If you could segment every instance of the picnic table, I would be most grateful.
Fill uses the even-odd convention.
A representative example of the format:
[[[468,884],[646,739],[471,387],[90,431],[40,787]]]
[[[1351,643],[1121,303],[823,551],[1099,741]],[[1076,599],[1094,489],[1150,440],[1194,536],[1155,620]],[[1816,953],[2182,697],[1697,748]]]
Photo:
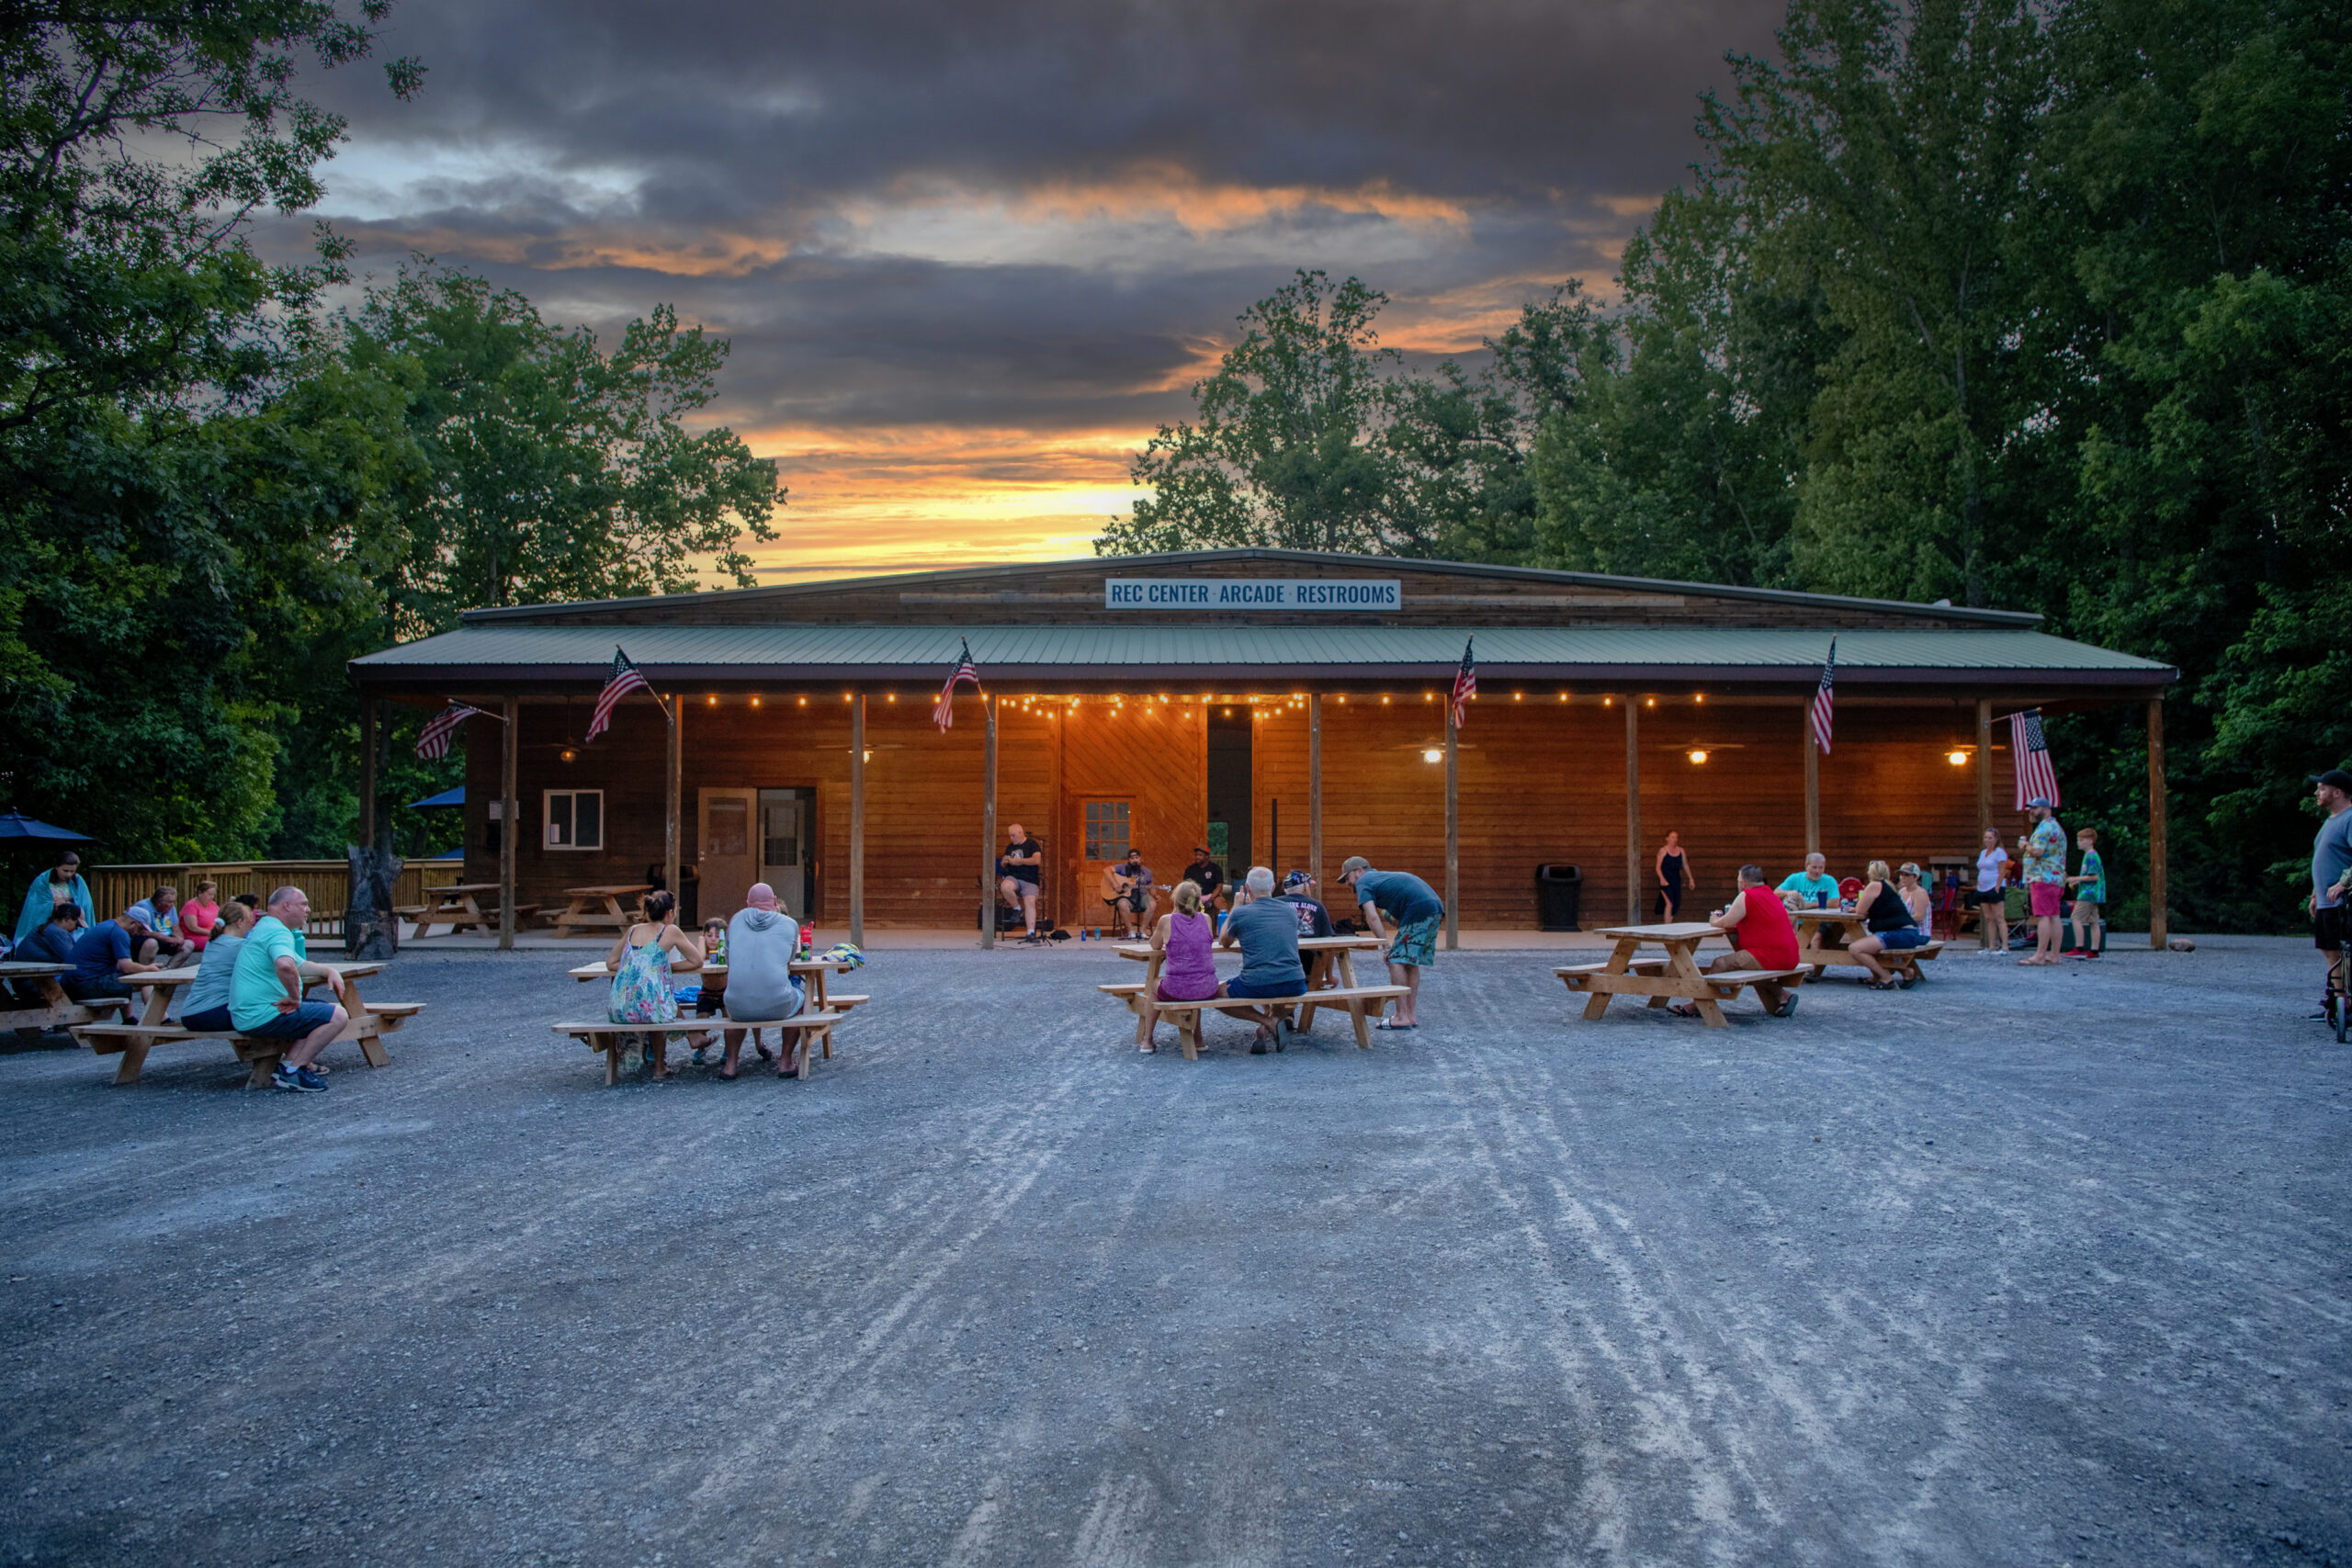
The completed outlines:
[[[136,1083],[153,1046],[166,1040],[226,1038],[240,1059],[252,1065],[252,1087],[264,1087],[272,1066],[292,1041],[258,1039],[240,1033],[198,1034],[167,1021],[170,1006],[176,988],[194,982],[198,971],[194,967],[124,976],[125,986],[146,996],[141,1014],[135,1024],[101,1024],[74,1029],[75,1036],[99,1055],[119,1051],[123,1057],[115,1080],[119,1086]],[[396,1030],[424,1007],[419,1003],[386,1003],[370,1008],[361,997],[358,981],[382,972],[383,963],[308,960],[305,971],[331,971],[344,978],[347,1023],[331,1043],[355,1041],[370,1067],[389,1065],[380,1034]],[[307,972],[302,979],[305,992],[327,983],[322,974]]]
[[[28,1033],[103,1021],[125,1006],[120,998],[100,998],[89,1003],[76,1003],[63,993],[59,977],[73,973],[74,965],[25,961],[0,961],[0,982],[14,981],[37,988],[44,999],[40,1006],[20,1006],[12,996],[0,995],[0,1027]]]
[[[1728,934],[1705,922],[1675,922],[1602,929],[1596,933],[1616,942],[1611,956],[1604,964],[1565,966],[1555,970],[1571,991],[1589,996],[1584,1014],[1588,1021],[1600,1019],[1615,996],[1644,996],[1651,1008],[1664,1008],[1678,998],[1690,1001],[1708,1028],[1728,1027],[1719,1003],[1735,998],[1744,987],[1760,983],[1795,984],[1805,973],[1799,969],[1704,973],[1696,962],[1696,950],[1702,942]],[[1665,948],[1665,958],[1636,962],[1636,953],[1645,942]]]
[[[1317,991],[1358,989],[1352,968],[1352,953],[1357,951],[1380,952],[1385,945],[1381,938],[1361,935],[1300,939],[1299,947],[1306,976],[1308,999],[1301,1006],[1296,1029],[1303,1033],[1311,1029],[1317,1003],[1311,999]],[[1138,988],[1116,987],[1113,994],[1122,995],[1137,1019],[1137,1043],[1147,1043],[1159,1005],[1153,1000],[1166,952],[1155,953],[1148,942],[1121,942],[1114,948],[1120,957],[1147,963],[1144,983]],[[1217,952],[1238,951],[1216,948]]]
[[[485,912],[477,901],[478,895],[494,895],[502,891],[500,883],[445,885],[425,888],[426,897],[433,901],[419,919],[410,940],[423,940],[435,922],[447,923],[453,935],[470,928],[489,932],[499,929],[499,918],[496,909]],[[535,906],[517,906],[516,918],[518,922],[537,909]]]
[[[574,928],[624,932],[637,919],[635,912],[625,909],[621,902],[624,897],[634,899],[655,889],[650,884],[606,885],[561,889],[571,901],[568,908],[551,917],[557,937],[567,938]]]
[[[846,1012],[871,1000],[868,996],[829,993],[829,976],[848,971],[855,966],[852,960],[816,957],[791,962],[789,972],[808,981],[808,1006],[813,1010]],[[718,991],[724,990],[728,971],[726,964],[705,964],[695,970],[674,971],[676,975],[695,976],[704,988]],[[603,960],[571,968],[568,974],[582,984],[610,979],[610,971]],[[725,1020],[720,1017],[712,1026],[723,1026]]]
[[[1847,950],[1851,941],[1866,933],[1866,915],[1849,909],[1801,908],[1793,912],[1800,937],[1800,963],[1809,968],[1812,978],[1818,980],[1829,964],[1860,964]],[[1939,958],[1944,944],[1941,941],[1932,941],[1915,948],[1880,953],[1881,962],[1914,983],[1922,977],[1918,964]]]

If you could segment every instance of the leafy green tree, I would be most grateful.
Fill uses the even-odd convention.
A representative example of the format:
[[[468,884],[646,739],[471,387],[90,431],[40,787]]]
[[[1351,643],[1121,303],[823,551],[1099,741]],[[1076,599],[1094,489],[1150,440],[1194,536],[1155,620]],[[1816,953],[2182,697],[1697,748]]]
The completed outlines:
[[[426,482],[403,495],[400,523],[403,537],[389,618],[404,636],[447,626],[462,607],[692,591],[700,558],[742,587],[754,581],[741,538],[774,539],[770,520],[782,494],[774,460],[758,458],[726,427],[689,434],[684,422],[711,400],[729,344],[680,324],[668,305],[629,324],[609,355],[587,329],[562,330],[546,323],[527,299],[473,276],[424,264],[375,290],[347,327],[349,360],[356,370],[385,376],[410,389],[406,421],[430,468]]]

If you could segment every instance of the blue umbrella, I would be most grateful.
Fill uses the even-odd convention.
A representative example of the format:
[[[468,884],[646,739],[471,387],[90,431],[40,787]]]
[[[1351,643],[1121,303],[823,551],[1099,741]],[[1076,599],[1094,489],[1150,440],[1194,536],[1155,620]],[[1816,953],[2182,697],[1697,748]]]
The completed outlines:
[[[465,804],[465,788],[462,784],[450,789],[409,804],[410,809],[427,809],[451,807],[462,807]]]
[[[38,840],[70,843],[93,843],[102,841],[86,835],[43,822],[12,810],[0,816],[0,840]]]

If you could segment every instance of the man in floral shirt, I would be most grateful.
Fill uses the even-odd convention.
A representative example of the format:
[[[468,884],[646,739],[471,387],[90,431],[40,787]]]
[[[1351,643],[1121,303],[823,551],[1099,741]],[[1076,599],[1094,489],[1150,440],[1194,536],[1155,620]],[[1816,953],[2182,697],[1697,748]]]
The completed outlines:
[[[2028,803],[2028,811],[2037,824],[2023,843],[2023,876],[2037,930],[2036,953],[2018,962],[2021,966],[2058,964],[2066,863],[2064,838],[2049,800],[2037,798]]]

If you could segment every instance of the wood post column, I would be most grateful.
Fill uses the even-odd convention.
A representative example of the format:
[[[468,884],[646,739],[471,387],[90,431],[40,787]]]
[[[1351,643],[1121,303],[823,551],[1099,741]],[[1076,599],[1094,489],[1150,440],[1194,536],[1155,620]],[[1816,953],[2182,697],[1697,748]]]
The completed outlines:
[[[863,948],[865,941],[865,810],[866,694],[862,688],[855,693],[853,703],[850,772],[849,905],[849,942]]]
[[[1990,699],[1980,699],[1976,702],[1976,786],[1980,833],[1994,829],[1994,801],[1992,706]]]
[[[517,802],[517,756],[519,746],[519,697],[510,694],[504,700],[501,770],[500,891],[499,951],[512,951],[515,932],[516,874],[519,826]]]
[[[2148,875],[2151,947],[2157,952],[2165,951],[2168,945],[2166,786],[2165,782],[2162,697],[2147,702],[2148,792]]]
[[[1811,704],[1809,699],[1799,705],[1801,744],[1804,755],[1803,779],[1805,847],[1807,854],[1823,852],[1820,825],[1819,747],[1814,736],[1811,716]]]
[[[998,890],[995,860],[997,831],[998,739],[996,702],[992,695],[983,696],[985,732],[984,759],[984,789],[981,830],[982,894],[980,943],[983,949],[992,949],[995,944]]]
[[[1458,756],[1457,732],[1450,704],[1443,719],[1445,737],[1444,773],[1446,850],[1445,893],[1445,944],[1447,951],[1458,950],[1459,864]]]
[[[1324,872],[1320,704],[1319,692],[1309,694],[1308,712],[1308,759],[1309,841],[1306,869],[1316,881],[1317,899],[1323,897],[1321,886]]]
[[[666,821],[665,829],[664,886],[673,898],[673,919],[683,923],[685,918],[682,882],[682,740],[684,705],[681,694],[671,693],[664,773]]]
[[[1643,895],[1640,787],[1638,751],[1639,723],[1637,697],[1629,692],[1625,712],[1626,818],[1626,863],[1628,881],[1626,895],[1626,919],[1629,924],[1640,923]]]
[[[360,845],[372,850],[377,844],[379,795],[378,756],[379,702],[373,695],[363,695],[360,702],[360,779],[357,839]]]

